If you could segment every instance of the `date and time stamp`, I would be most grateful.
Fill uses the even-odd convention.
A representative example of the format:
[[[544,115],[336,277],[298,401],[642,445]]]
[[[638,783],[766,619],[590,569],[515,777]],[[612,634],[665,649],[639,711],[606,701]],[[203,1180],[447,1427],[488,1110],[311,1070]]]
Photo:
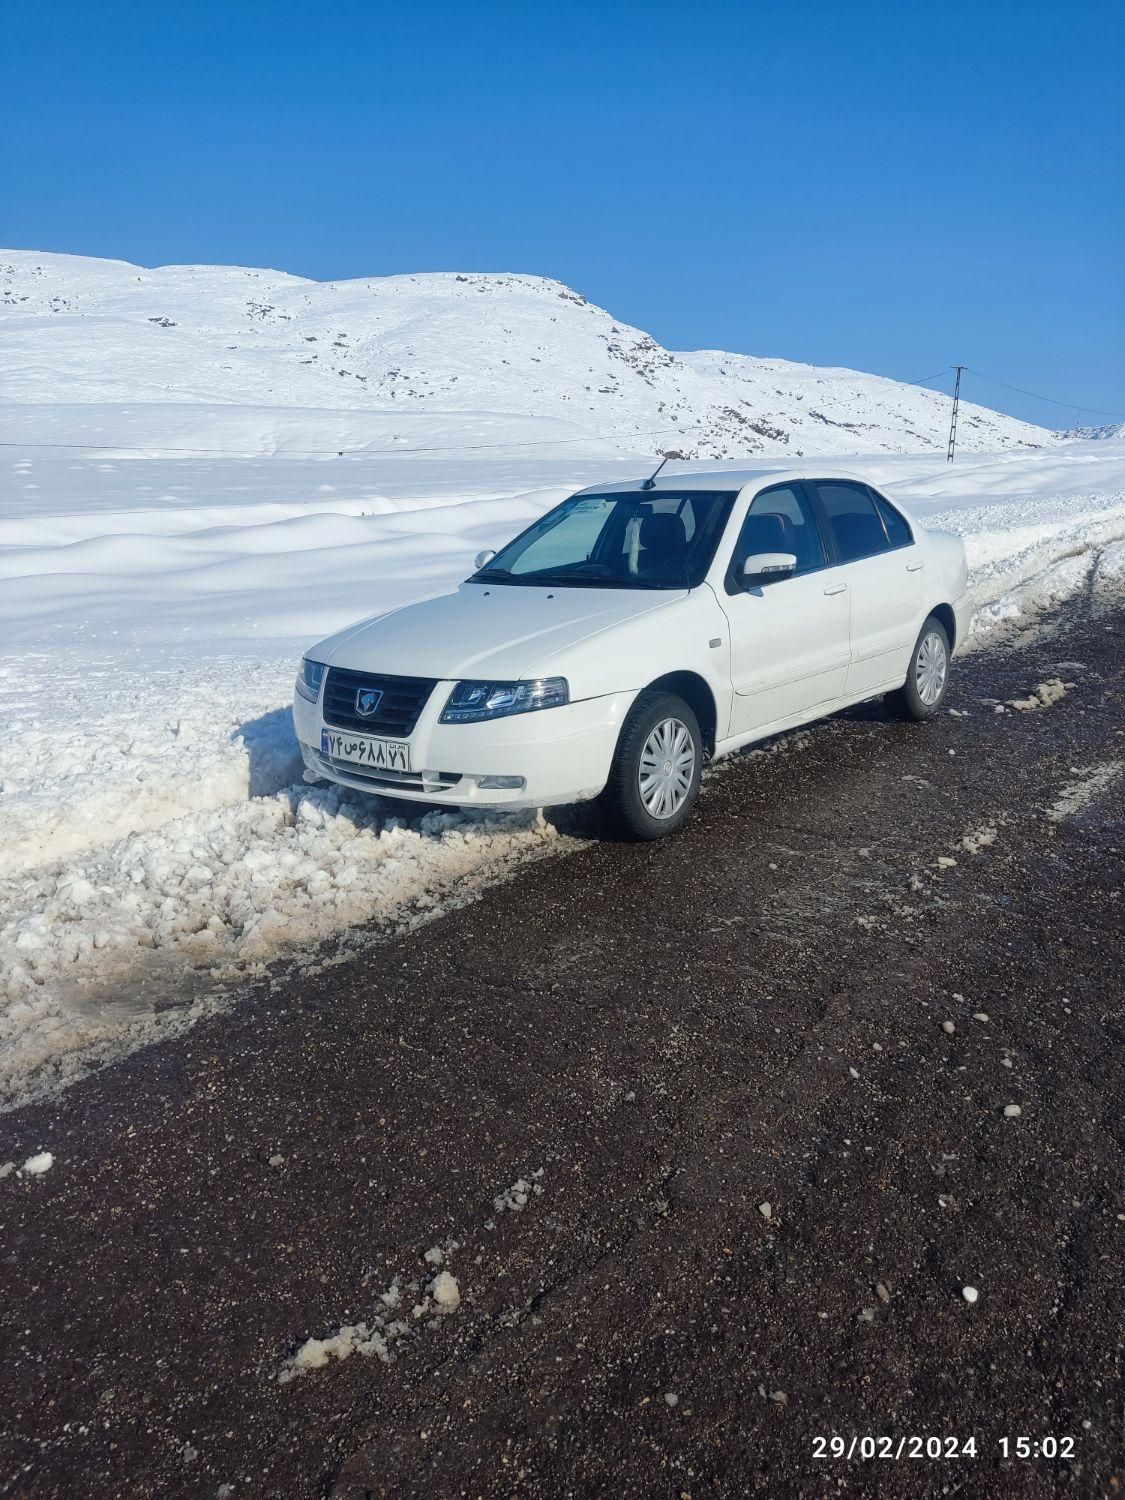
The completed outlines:
[[[1002,1435],[989,1441],[972,1434],[964,1437],[942,1435],[882,1435],[853,1433],[848,1435],[818,1435],[811,1440],[811,1455],[814,1461],[944,1461],[973,1460],[990,1456],[1001,1460],[1070,1462],[1078,1458],[1079,1440],[1072,1436],[1040,1435]]]

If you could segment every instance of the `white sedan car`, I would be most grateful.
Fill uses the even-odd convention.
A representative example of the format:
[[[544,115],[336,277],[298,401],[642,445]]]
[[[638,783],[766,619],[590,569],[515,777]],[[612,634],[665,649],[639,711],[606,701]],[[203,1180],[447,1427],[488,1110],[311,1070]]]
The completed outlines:
[[[475,573],[452,593],[388,611],[349,627],[308,651],[297,678],[294,717],[308,776],[393,798],[452,807],[540,807],[598,799],[607,825],[621,836],[649,840],[677,831],[692,810],[705,761],[883,693],[897,714],[920,721],[937,712],[946,694],[950,657],[965,638],[971,613],[963,544],[955,535],[926,530],[867,483],[818,471],[688,472],[589,488],[562,502],[498,552],[478,555]]]

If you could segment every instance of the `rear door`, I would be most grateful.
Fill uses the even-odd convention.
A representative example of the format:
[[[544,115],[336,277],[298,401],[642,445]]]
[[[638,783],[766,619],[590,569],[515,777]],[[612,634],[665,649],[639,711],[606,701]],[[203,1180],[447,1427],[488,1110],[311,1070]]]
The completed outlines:
[[[849,602],[846,582],[832,565],[822,528],[802,484],[792,482],[762,491],[754,499],[742,527],[727,569],[720,601],[729,620],[733,695],[730,733],[738,736],[774,723],[815,716],[843,694],[849,659]],[[746,589],[740,571],[747,555],[769,551],[791,552],[797,559],[796,574]]]
[[[837,560],[839,576],[847,583],[851,604],[851,660],[845,688],[848,697],[880,690],[905,680],[909,656],[918,626],[921,559],[908,523],[884,498],[862,483],[842,480],[820,480],[809,482]]]

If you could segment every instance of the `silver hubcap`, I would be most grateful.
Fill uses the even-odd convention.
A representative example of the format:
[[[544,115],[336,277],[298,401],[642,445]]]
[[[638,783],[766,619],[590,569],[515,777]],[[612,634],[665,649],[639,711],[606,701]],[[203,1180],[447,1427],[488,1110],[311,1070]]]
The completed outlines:
[[[929,707],[937,703],[944,690],[948,666],[946,646],[941,636],[935,630],[925,636],[919,647],[915,667],[915,677],[918,694],[923,703]]]
[[[663,819],[670,818],[683,806],[691,789],[696,761],[696,752],[692,737],[686,725],[678,719],[669,718],[656,725],[648,737],[641,752],[639,768],[639,786],[641,801],[652,817]]]

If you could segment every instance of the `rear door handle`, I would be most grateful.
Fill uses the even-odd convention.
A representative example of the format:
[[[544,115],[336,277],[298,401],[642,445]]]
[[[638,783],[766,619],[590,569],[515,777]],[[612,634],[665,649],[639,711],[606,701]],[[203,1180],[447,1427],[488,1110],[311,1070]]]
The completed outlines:
[[[847,584],[840,583],[824,588],[823,592],[827,596],[833,596],[841,594],[847,591]]]
[[[922,570],[925,566],[923,561],[915,561],[906,564],[906,571],[911,572],[916,572]]]

